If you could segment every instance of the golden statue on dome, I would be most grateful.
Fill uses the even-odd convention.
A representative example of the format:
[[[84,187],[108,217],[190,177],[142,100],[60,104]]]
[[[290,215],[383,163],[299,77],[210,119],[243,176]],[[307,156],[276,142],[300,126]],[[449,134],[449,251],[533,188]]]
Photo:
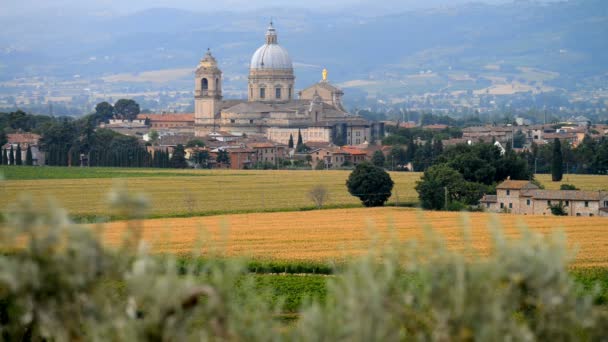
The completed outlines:
[[[322,72],[322,81],[325,82],[327,81],[328,72],[326,68],[324,68]]]

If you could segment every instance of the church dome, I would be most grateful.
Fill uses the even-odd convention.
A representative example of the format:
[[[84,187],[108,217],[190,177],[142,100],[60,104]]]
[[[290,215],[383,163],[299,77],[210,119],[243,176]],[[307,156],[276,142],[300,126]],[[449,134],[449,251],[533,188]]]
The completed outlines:
[[[265,44],[256,50],[251,59],[250,68],[257,70],[292,70],[293,68],[292,62],[286,49],[285,49],[278,44],[276,32],[271,22],[266,34],[266,44]]]

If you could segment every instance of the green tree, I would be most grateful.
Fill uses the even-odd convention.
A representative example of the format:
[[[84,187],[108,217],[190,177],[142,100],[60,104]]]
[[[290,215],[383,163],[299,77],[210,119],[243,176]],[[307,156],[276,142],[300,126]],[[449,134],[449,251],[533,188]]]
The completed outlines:
[[[192,139],[187,142],[186,147],[205,147],[205,142],[200,139]]]
[[[32,146],[28,145],[26,153],[26,157],[25,164],[26,165],[30,166],[33,165],[33,157],[31,147]]]
[[[226,165],[230,165],[230,157],[227,151],[222,149],[218,150],[218,151],[216,159],[217,163],[220,163]]]
[[[23,165],[22,156],[22,151],[20,145],[21,144],[17,144],[16,155],[15,160],[15,164],[20,166]]]
[[[194,162],[198,164],[200,168],[206,168],[210,167],[208,162],[210,158],[209,152],[205,150],[204,151],[200,151],[196,152]]]
[[[0,165],[7,165],[8,163],[8,158],[6,149],[2,149],[0,152],[1,152],[0,157]]]
[[[13,145],[10,146],[9,157],[9,164],[11,165],[15,165],[15,157],[14,152]]]
[[[131,121],[135,119],[140,112],[140,106],[134,100],[130,99],[120,99],[115,103],[114,108],[114,113],[119,117],[123,119]]]
[[[563,164],[561,146],[559,139],[555,138],[553,145],[553,150],[551,167],[552,181],[557,182],[561,181],[563,176]]]
[[[385,157],[382,151],[378,150],[376,151],[375,151],[372,157],[372,164],[378,167],[379,167],[383,168],[385,164]]]
[[[172,155],[171,158],[170,163],[172,168],[187,168],[188,166],[185,156],[184,146],[180,144],[178,144],[174,150]]]
[[[520,130],[519,130],[514,134],[513,139],[513,148],[523,148],[524,144],[525,145],[527,138],[525,134]]]
[[[150,142],[151,142],[153,146],[156,146],[158,144],[159,138],[159,134],[156,130],[152,130],[149,132],[149,136]]]
[[[299,128],[298,131],[298,135],[297,146],[302,145],[303,143],[303,139],[301,134],[301,130]]]
[[[288,149],[289,148],[291,149],[294,148],[294,143],[293,136],[294,135],[290,134],[288,145]]]
[[[94,124],[98,124],[100,122],[108,122],[114,115],[114,107],[109,103],[104,101],[97,104],[95,108],[95,116],[94,118],[96,122],[94,122]]]
[[[350,194],[360,199],[363,204],[367,207],[383,206],[390,196],[394,184],[390,176],[386,171],[367,162],[365,162],[356,166],[355,170],[352,172],[347,180],[346,185]]]
[[[466,182],[460,173],[446,164],[440,164],[429,167],[424,173],[421,179],[417,183],[415,188],[418,193],[421,205],[424,209],[439,210],[445,209],[450,201],[449,195],[453,196],[460,191],[460,186]]]
[[[3,129],[1,122],[0,125],[0,146],[1,146],[5,145],[8,141],[7,140],[7,136]]]
[[[575,185],[571,184],[561,184],[560,186],[560,190],[579,190]]]
[[[559,216],[566,216],[568,215],[564,205],[562,201],[560,199],[559,203],[554,204],[550,204],[549,206],[550,212],[551,210],[552,215]]]

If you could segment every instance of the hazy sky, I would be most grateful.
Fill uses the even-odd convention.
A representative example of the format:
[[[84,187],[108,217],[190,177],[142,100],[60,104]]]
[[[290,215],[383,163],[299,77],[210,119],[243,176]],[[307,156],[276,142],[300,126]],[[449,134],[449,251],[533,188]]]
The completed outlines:
[[[292,7],[323,10],[333,10],[347,8],[355,10],[360,9],[368,10],[387,11],[394,9],[402,10],[447,5],[452,5],[470,2],[478,2],[497,3],[508,2],[512,0],[380,0],[264,0],[145,0],[0,0],[0,6],[4,15],[14,15],[35,10],[42,10],[46,8],[82,9],[95,10],[109,10],[119,12],[131,12],[149,8],[160,7],[182,8],[192,10],[230,11],[259,9],[270,7]]]

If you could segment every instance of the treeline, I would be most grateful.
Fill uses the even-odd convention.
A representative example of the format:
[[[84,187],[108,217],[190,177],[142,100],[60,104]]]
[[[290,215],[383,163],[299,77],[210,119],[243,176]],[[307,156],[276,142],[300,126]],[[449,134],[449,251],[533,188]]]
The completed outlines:
[[[596,140],[587,135],[576,148],[561,142],[562,163],[562,167],[565,173],[590,174],[608,174],[608,140],[604,136],[600,140]],[[523,153],[524,158],[527,160],[529,167],[537,173],[550,173],[553,159],[553,153],[555,141],[551,141],[549,144],[539,145],[533,144],[528,152]]]
[[[0,113],[0,145],[4,145],[7,141],[7,133],[18,132],[29,132],[41,135],[39,146],[46,156],[46,165],[53,166],[78,166],[82,164],[91,166],[132,167],[186,167],[183,149],[178,153],[177,160],[171,161],[167,150],[161,150],[154,153],[149,152],[144,144],[138,138],[123,135],[108,129],[96,129],[96,125],[101,121],[106,121],[114,116],[132,120],[139,112],[139,106],[134,100],[118,100],[114,106],[104,102],[98,105],[95,113],[76,119],[68,117],[54,117],[42,115],[33,115],[20,111],[8,113]],[[12,150],[0,151],[0,164],[31,165],[31,151],[28,147],[27,156],[25,162],[21,162],[21,154],[18,149],[13,157]]]
[[[495,188],[498,183],[508,178],[516,180],[533,180],[533,174],[525,159],[509,148],[503,154],[498,147],[487,143],[481,143],[473,145],[461,144],[448,148],[432,160],[432,165],[425,169],[423,176],[416,186],[422,207],[426,209],[445,210],[460,210],[477,205],[484,193],[495,193]]]

